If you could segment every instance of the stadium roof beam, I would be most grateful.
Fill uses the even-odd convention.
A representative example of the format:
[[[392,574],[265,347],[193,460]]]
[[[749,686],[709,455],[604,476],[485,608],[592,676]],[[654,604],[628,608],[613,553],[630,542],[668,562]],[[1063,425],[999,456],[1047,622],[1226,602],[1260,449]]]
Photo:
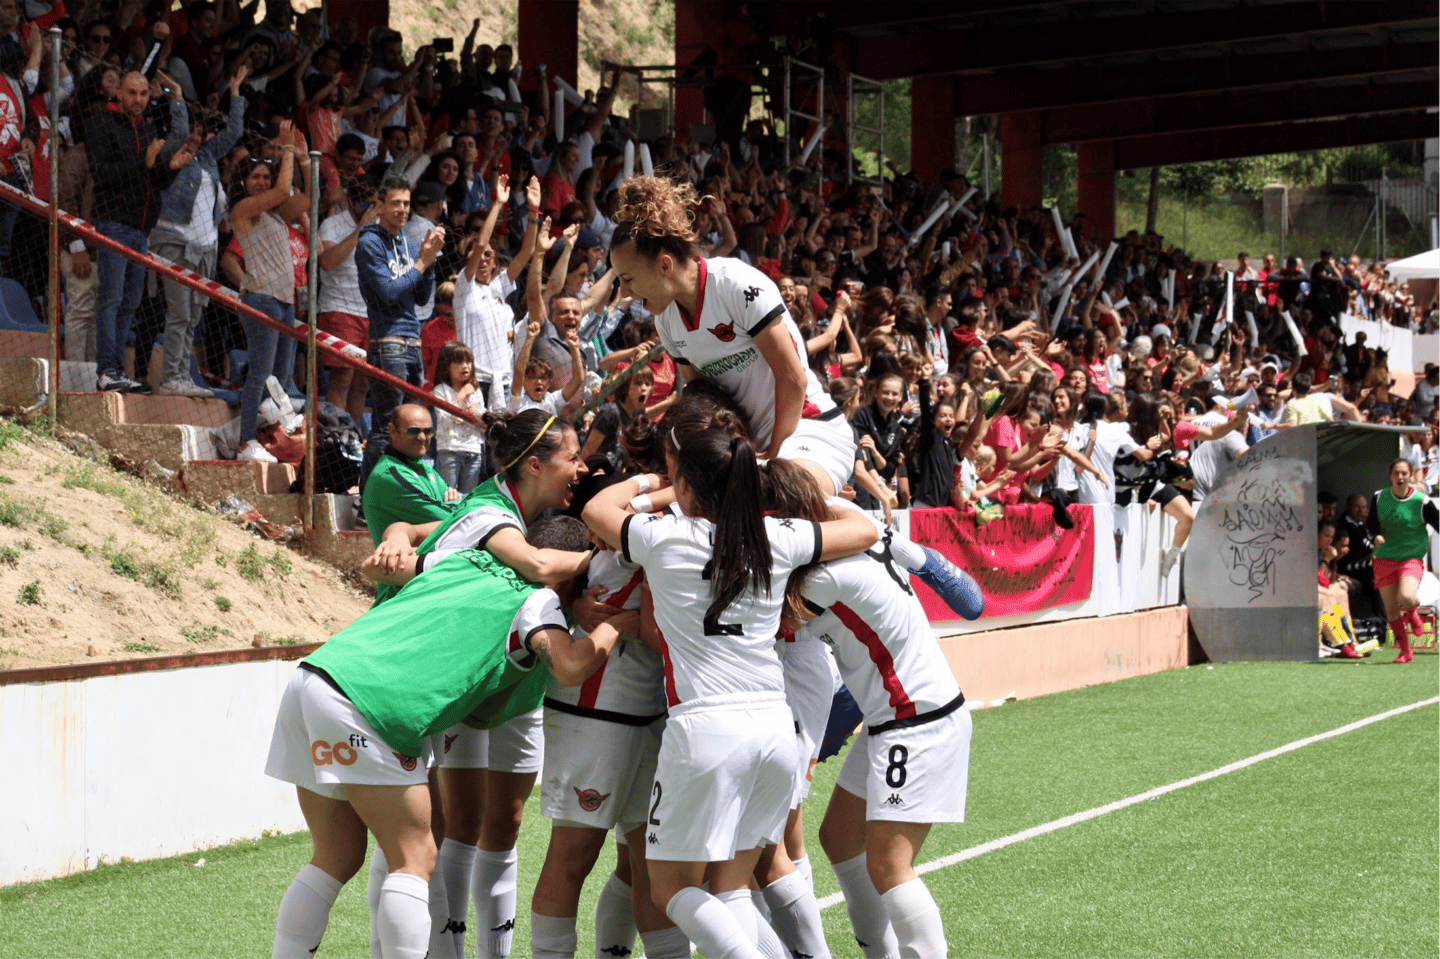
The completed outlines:
[[[1403,82],[1279,88],[1141,100],[1042,111],[1041,143],[1055,144],[1250,126],[1360,114],[1404,113],[1440,105],[1440,72],[1433,68],[1413,74]]]
[[[1314,50],[1154,61],[1123,66],[1084,64],[1062,69],[1031,70],[954,78],[956,115],[975,116],[1023,110],[1068,107],[1133,99],[1138,91],[1155,98],[1331,79],[1380,76],[1436,66],[1436,40],[1431,39],[1421,42],[1400,42],[1320,52]]]
[[[1271,124],[1264,126],[1206,130],[1150,136],[1120,138],[1115,140],[1115,169],[1122,170],[1230,159],[1284,152],[1304,152],[1318,149],[1425,139],[1440,136],[1440,114],[1423,111],[1413,111],[1408,113],[1382,115],[1368,114],[1354,115],[1339,119]]]
[[[1308,0],[1301,2],[1188,4],[1183,7],[1154,3],[1100,2],[1006,6],[971,10],[960,4],[847,3],[836,8],[836,33],[851,38],[851,69],[874,80],[942,73],[976,73],[999,69],[1069,63],[1118,56],[1153,57],[1157,52],[1281,38],[1304,44],[1328,34],[1434,20],[1437,11],[1432,0],[1394,0],[1340,3]],[[917,15],[917,9],[933,13],[929,18]]]

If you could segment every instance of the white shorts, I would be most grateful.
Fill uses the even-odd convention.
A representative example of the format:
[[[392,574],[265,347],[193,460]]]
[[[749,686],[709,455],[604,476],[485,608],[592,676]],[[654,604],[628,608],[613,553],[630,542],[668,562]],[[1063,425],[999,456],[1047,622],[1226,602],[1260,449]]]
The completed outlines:
[[[778,453],[779,458],[817,463],[831,479],[834,484],[833,492],[837,493],[850,481],[858,454],[853,431],[848,421],[840,414],[830,419],[801,419],[792,434],[782,443]]]
[[[488,731],[488,757],[486,766],[490,771],[520,774],[538,773],[543,765],[545,740],[543,708],[537,708],[531,712],[514,718]]]
[[[865,732],[856,738],[837,778],[837,786],[867,801],[867,819],[917,823],[964,822],[973,720],[968,710],[959,707],[948,715],[928,723],[890,730],[874,736]]]
[[[486,769],[489,762],[489,730],[480,730],[461,723],[429,738],[429,742],[439,767],[453,769]]]
[[[797,760],[795,786],[792,808],[800,805],[810,794],[814,769],[827,726],[834,688],[830,654],[825,644],[806,630],[797,631],[796,641],[777,644],[784,672],[786,694],[797,728]]]
[[[404,786],[423,784],[427,781],[427,757],[413,758],[396,753],[378,734],[349,699],[312,670],[296,668],[282,696],[265,770],[268,776],[297,785],[328,798],[346,800],[345,783]]]
[[[647,816],[647,859],[688,862],[722,862],[733,858],[737,852],[781,842],[794,788],[796,748],[792,714],[782,697],[769,696],[716,698],[672,708],[665,728]]]
[[[663,718],[643,726],[634,726],[571,714],[548,708],[544,710],[544,774],[542,782],[542,814],[550,819],[603,830],[620,825],[622,833],[641,826],[646,820],[665,722]]]

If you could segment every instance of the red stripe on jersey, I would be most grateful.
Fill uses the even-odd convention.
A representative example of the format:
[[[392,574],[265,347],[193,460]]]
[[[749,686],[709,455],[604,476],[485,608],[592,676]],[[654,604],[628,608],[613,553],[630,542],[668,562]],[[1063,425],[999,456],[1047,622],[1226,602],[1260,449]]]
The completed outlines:
[[[673,668],[667,642],[657,623],[656,630],[660,645],[664,668],[667,702],[669,706],[679,706],[681,702],[675,683]]]
[[[616,609],[622,609],[629,597],[643,580],[645,572],[641,569],[636,571],[631,579],[625,586],[611,594],[604,602]]]
[[[577,702],[578,708],[591,709],[595,708],[598,698],[603,677],[608,664],[608,659],[603,662],[598,670],[588,679],[584,683],[581,688],[581,692]]]
[[[866,648],[872,661],[879,671],[884,687],[889,693],[889,702],[894,711],[894,719],[914,718],[916,710],[895,671],[893,658],[878,636],[853,610],[841,603],[837,603],[831,607],[841,621]]]
[[[695,261],[698,265],[698,273],[696,307],[693,316],[681,305],[677,301],[676,305],[686,329],[690,332],[696,332],[699,328],[705,298],[708,275],[708,267],[705,260],[700,257],[694,257]]]

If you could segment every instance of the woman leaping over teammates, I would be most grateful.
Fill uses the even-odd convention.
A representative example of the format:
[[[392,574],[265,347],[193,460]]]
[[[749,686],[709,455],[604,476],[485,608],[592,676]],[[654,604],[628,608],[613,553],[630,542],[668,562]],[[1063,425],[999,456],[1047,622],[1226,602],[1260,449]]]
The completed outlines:
[[[774,282],[758,270],[730,257],[706,259],[696,255],[692,210],[697,198],[691,186],[653,177],[637,177],[622,185],[610,258],[621,282],[621,295],[643,300],[644,307],[655,315],[656,332],[687,382],[700,375],[715,381],[734,397],[748,417],[757,448],[765,458],[783,457],[802,463],[813,473],[826,495],[834,494],[848,481],[855,459],[854,437],[840,412],[804,361],[805,346]]]

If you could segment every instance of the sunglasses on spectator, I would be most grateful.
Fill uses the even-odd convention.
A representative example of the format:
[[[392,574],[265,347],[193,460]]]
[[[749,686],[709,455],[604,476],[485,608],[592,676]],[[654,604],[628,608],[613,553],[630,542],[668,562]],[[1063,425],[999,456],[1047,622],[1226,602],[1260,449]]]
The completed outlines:
[[[88,42],[93,43],[109,43],[111,39],[111,34],[90,34],[87,39]]]
[[[823,258],[818,261],[821,265],[832,265],[837,263],[837,259],[833,258]]]
[[[436,432],[434,427],[417,427],[413,426],[405,429],[405,433],[409,436],[414,437],[426,437],[433,436]]]

